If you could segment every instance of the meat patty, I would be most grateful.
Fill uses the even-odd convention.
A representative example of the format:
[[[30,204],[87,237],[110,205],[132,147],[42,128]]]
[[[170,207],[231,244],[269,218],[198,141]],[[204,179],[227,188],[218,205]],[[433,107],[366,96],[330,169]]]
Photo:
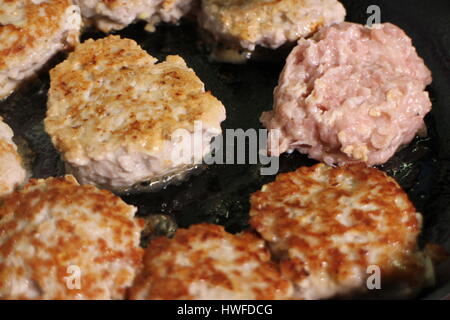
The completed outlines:
[[[214,300],[243,299],[281,299],[289,297],[291,290],[289,283],[281,277],[274,264],[270,263],[270,254],[266,249],[263,241],[252,233],[244,233],[237,235],[228,234],[221,226],[207,224],[192,225],[189,229],[178,229],[173,239],[162,237],[154,239],[146,250],[144,258],[144,266],[130,291],[131,299],[210,299]]]
[[[18,0],[0,0],[0,98],[5,98],[16,88],[21,81],[30,77],[37,71],[56,53],[77,44],[81,23],[79,8],[73,5],[71,0],[56,0],[40,1]]]
[[[165,0],[160,3],[157,13],[155,22],[161,21],[169,23],[176,23],[184,16],[188,13],[195,9],[197,9],[199,0]]]
[[[22,165],[22,161],[17,151],[17,147],[13,141],[13,132],[9,126],[1,120],[3,120],[0,116],[0,198],[1,198],[10,193],[24,182],[26,178],[26,172]]]
[[[45,127],[57,149],[61,151],[69,172],[73,173],[81,183],[90,183],[114,190],[121,190],[143,181],[160,178],[168,174],[184,170],[187,165],[201,162],[203,156],[209,152],[212,137],[221,134],[220,124],[225,118],[225,110],[221,102],[204,89],[203,83],[179,56],[168,56],[164,62],[159,63],[138,46],[135,41],[114,36],[95,41],[89,40],[78,46],[69,58],[51,71],[51,84],[48,96],[48,108]]]
[[[269,152],[275,155],[296,149],[314,159],[330,164],[342,164],[354,162],[364,162],[370,165],[385,163],[396,151],[399,147],[410,142],[418,132],[425,128],[424,117],[432,108],[428,93],[424,89],[431,81],[431,73],[417,53],[409,37],[398,27],[388,23],[375,26],[371,28],[351,23],[343,23],[323,29],[310,40],[300,40],[298,45],[289,56],[275,92],[274,110],[263,114],[261,118],[262,123],[269,129]]]
[[[119,299],[123,298],[125,290],[133,281],[136,270],[140,266],[143,252],[139,246],[140,232],[143,226],[141,221],[133,219],[136,208],[124,203],[121,199],[106,191],[99,190],[92,186],[80,186],[71,175],[64,178],[51,178],[44,180],[31,180],[23,190],[10,194],[0,208],[0,298],[5,299]]]
[[[115,30],[119,30],[138,20],[143,20],[148,22],[150,28],[161,21],[175,23],[183,16],[191,10],[191,9],[196,0],[119,0],[74,0],[74,2],[80,6],[82,15],[88,22],[93,22],[101,31],[108,32]]]
[[[252,52],[256,46],[260,46],[275,49],[287,43],[294,43],[300,38],[309,36],[315,32],[318,28],[343,21],[346,13],[344,7],[337,0],[278,0],[274,1],[260,0],[203,0],[199,20],[201,27],[210,32],[217,41],[235,48],[242,48]]]
[[[380,272],[380,281],[382,296],[387,297],[404,298],[412,295],[422,288],[429,273],[428,262],[423,253],[418,250],[417,239],[421,228],[422,218],[397,183],[381,171],[358,164],[349,165],[335,168],[320,164],[309,168],[303,167],[294,172],[278,175],[275,182],[265,185],[262,189],[251,196],[250,224],[269,244],[274,256],[280,260],[281,273],[293,283],[295,298],[316,299],[377,292],[366,289],[366,283],[377,267]]]

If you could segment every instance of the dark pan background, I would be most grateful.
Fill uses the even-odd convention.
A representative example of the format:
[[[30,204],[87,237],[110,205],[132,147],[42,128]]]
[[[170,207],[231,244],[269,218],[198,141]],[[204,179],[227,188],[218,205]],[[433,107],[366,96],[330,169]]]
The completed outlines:
[[[392,22],[404,29],[412,37],[417,50],[433,73],[433,84],[428,88],[433,101],[433,111],[426,118],[430,137],[415,140],[410,146],[400,151],[386,164],[380,168],[397,179],[425,218],[425,223],[421,243],[434,242],[450,249],[450,19],[450,0],[342,0],[348,11],[347,20],[362,23],[367,21],[367,7],[373,4],[380,5],[382,22]],[[254,62],[243,65],[232,65],[211,63],[201,43],[194,24],[184,23],[180,26],[161,26],[152,34],[145,32],[141,24],[130,26],[117,34],[134,39],[153,56],[163,60],[167,54],[180,54],[205,83],[207,88],[224,103],[227,110],[227,119],[223,124],[223,129],[232,128],[261,128],[258,118],[262,111],[271,109],[274,88],[283,65],[283,60],[278,63]],[[139,215],[147,217],[159,212],[169,216],[182,228],[200,222],[209,222],[224,225],[230,232],[238,232],[248,227],[249,196],[264,184],[274,180],[274,176],[260,176],[261,165],[212,165],[179,185],[172,185],[159,192],[124,195],[123,200],[139,208]],[[46,95],[49,85],[48,72],[42,72],[38,78],[28,83],[6,100],[0,102],[0,113],[16,132],[16,138],[32,169],[33,177],[55,176],[64,174],[63,164],[43,129],[43,120],[46,109]],[[280,172],[292,171],[301,166],[316,163],[295,152],[290,155],[283,155],[280,160]],[[440,272],[438,288],[425,293],[423,297],[440,298],[450,293],[450,287],[444,286],[450,275],[450,267],[444,266]],[[102,33],[90,31],[84,34],[83,39],[103,37]],[[50,62],[48,68],[52,67],[65,57],[59,56]]]

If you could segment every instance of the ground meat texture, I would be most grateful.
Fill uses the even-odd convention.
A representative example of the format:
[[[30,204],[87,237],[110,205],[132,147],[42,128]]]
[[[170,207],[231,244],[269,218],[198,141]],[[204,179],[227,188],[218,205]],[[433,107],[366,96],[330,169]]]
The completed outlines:
[[[156,18],[156,22],[162,21],[169,23],[178,23],[180,19],[188,13],[197,9],[199,0],[166,0],[161,3],[157,12]]]
[[[0,116],[0,199],[15,190],[14,189],[23,184],[26,178],[26,171],[23,167],[22,160],[17,151],[17,147],[13,141],[13,132],[9,126],[1,120],[3,120]]]
[[[82,15],[86,22],[93,23],[96,27],[105,32],[110,32],[115,30],[119,30],[134,22],[141,20],[148,22],[150,30],[154,30],[154,25],[162,21],[165,22],[176,23],[186,14],[192,9],[195,0],[74,0],[74,2],[80,6]]]
[[[136,208],[126,204],[119,198],[109,192],[99,190],[92,186],[80,186],[71,175],[64,178],[51,178],[44,180],[32,180],[20,191],[15,192],[6,198],[0,209],[0,298],[5,299],[123,299],[126,287],[130,286],[142,261],[142,250],[139,246],[140,233],[144,222],[134,219]],[[69,277],[79,275],[79,281]]]
[[[344,7],[337,0],[278,0],[274,1],[260,0],[203,0],[199,20],[201,27],[210,32],[218,42],[222,42],[234,47],[239,47],[250,51],[254,50],[256,46],[260,46],[275,49],[286,43],[294,43],[299,39],[313,34],[318,28],[343,21],[346,13]]]
[[[51,57],[61,50],[70,48],[77,44],[81,23],[79,8],[73,5],[71,0],[55,0],[41,1],[19,0],[0,0],[0,99],[9,96],[23,80],[31,77],[47,63]]]
[[[251,196],[250,224],[269,244],[275,258],[279,259],[281,273],[290,280],[294,286],[294,297],[308,299],[332,298],[362,294],[376,295],[379,291],[381,297],[402,298],[410,297],[418,292],[427,282],[431,273],[429,261],[418,248],[417,241],[421,228],[422,218],[396,182],[381,171],[361,164],[355,164],[335,168],[320,164],[309,168],[303,167],[294,172],[278,175],[275,182],[265,185],[262,189]],[[368,290],[366,281],[373,272],[367,267],[376,266],[380,271],[381,290]]]
[[[173,239],[165,238],[158,238],[151,241],[145,253],[143,269],[136,279],[130,293],[131,299],[192,299],[196,300],[209,299],[217,300],[240,299],[281,299],[290,297],[291,289],[289,282],[281,278],[280,274],[276,267],[270,260],[270,255],[261,239],[255,235],[247,232],[237,235],[228,234],[221,226],[207,224],[192,225],[189,229],[178,229]]]
[[[312,158],[330,164],[342,164],[354,162],[362,162],[372,165],[385,163],[396,151],[400,146],[407,144],[415,137],[418,132],[424,131],[424,116],[432,109],[428,93],[424,89],[431,81],[431,73],[417,54],[409,37],[399,28],[389,23],[377,25],[371,28],[351,23],[343,23],[323,29],[311,39],[299,41],[298,45],[289,56],[274,94],[275,98],[273,111],[264,113],[261,118],[262,123],[269,129],[269,150],[274,156],[287,151],[298,150]]]
[[[225,109],[221,102],[210,93],[205,91],[204,85],[180,56],[168,56],[165,61],[159,63],[132,40],[111,36],[96,41],[89,40],[78,46],[69,58],[50,72],[51,81],[45,127],[57,149],[61,152],[69,171],[83,184],[95,184],[104,188],[123,191],[139,182],[162,178],[166,175],[185,170],[187,165],[201,162],[203,156],[209,152],[211,138],[221,134],[221,123],[225,118]]]

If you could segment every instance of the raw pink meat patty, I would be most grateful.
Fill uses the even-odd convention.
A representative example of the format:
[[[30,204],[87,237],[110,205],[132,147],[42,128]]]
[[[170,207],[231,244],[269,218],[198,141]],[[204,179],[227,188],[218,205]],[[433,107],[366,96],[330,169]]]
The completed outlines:
[[[425,129],[423,118],[432,109],[428,93],[423,89],[432,82],[431,73],[417,53],[410,38],[397,26],[387,23],[368,28],[362,25],[344,22],[322,29],[311,39],[299,41],[298,45],[289,56],[275,92],[274,110],[262,114],[261,121],[269,130],[269,152],[275,156],[286,151],[290,152],[296,149],[314,159],[330,164],[342,164],[354,162],[364,162],[369,165],[384,164],[395,152],[401,146],[409,143],[419,131]]]

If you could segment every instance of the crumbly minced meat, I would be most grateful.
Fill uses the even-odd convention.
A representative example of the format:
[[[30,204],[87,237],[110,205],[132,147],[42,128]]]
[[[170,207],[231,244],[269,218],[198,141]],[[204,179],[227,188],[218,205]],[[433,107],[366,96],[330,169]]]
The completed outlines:
[[[203,0],[199,17],[200,25],[214,36],[216,40],[234,46],[241,47],[248,50],[253,51],[257,45],[274,49],[279,47],[286,43],[294,43],[299,39],[311,35],[321,27],[344,21],[346,12],[341,3],[335,0],[274,0],[270,1],[264,0]]]
[[[221,102],[204,89],[204,85],[192,69],[188,68],[184,60],[178,56],[168,56],[164,62],[156,63],[158,61],[141,49],[135,41],[114,36],[95,41],[89,40],[78,46],[69,58],[51,71],[51,82],[45,128],[74,174],[81,183],[93,183],[110,188],[126,187],[138,182],[163,175],[183,166],[186,158],[174,156],[174,152],[181,150],[191,158],[199,160],[209,151],[211,138],[222,133],[220,124],[225,118],[225,109]],[[200,139],[199,149],[194,149],[192,141]],[[179,139],[176,134],[185,132],[190,136]]]
[[[417,53],[410,38],[398,27],[390,23],[376,24],[371,28],[358,24],[345,22],[322,29],[310,39],[302,39],[289,55],[274,93],[273,111],[264,112],[261,117],[261,122],[269,129],[268,150],[275,157],[281,153],[296,150],[329,165],[363,162],[371,166],[386,163],[400,147],[411,142],[415,136],[426,132],[424,117],[431,109],[432,104],[428,93],[425,89],[432,81],[431,73]]]
[[[146,250],[144,258],[144,266],[130,291],[130,299],[192,299],[196,300],[209,299],[219,300],[226,299],[282,299],[290,297],[291,289],[289,282],[283,279],[276,267],[270,260],[270,255],[265,246],[264,241],[252,233],[247,232],[236,235],[229,234],[221,226],[209,224],[192,225],[189,229],[178,229],[173,239],[163,237],[152,240]]]
[[[126,289],[133,281],[136,271],[140,267],[143,251],[139,248],[140,234],[144,222],[133,218],[137,208],[125,204],[121,199],[109,192],[100,190],[92,186],[80,186],[71,175],[64,178],[49,178],[45,180],[32,180],[20,191],[16,191],[6,198],[0,209],[0,298],[5,299],[123,299]]]
[[[17,0],[0,0],[0,98],[5,98],[24,80],[35,74],[55,54],[59,51],[70,48],[77,44],[81,25],[80,9],[72,4],[72,0],[49,0],[45,1]]]
[[[415,209],[405,193],[394,180],[381,171],[358,164],[335,168],[321,164],[311,167],[303,167],[293,172],[278,175],[275,182],[265,185],[262,189],[251,196],[250,224],[269,244],[274,255],[280,262],[280,268],[283,275],[293,282],[296,298],[315,299],[367,293],[366,280],[374,271],[369,266],[379,267],[381,272],[381,287],[385,296],[400,298],[408,297],[420,290],[426,281],[426,260],[423,253],[418,250],[417,239],[421,229],[422,217]]]

